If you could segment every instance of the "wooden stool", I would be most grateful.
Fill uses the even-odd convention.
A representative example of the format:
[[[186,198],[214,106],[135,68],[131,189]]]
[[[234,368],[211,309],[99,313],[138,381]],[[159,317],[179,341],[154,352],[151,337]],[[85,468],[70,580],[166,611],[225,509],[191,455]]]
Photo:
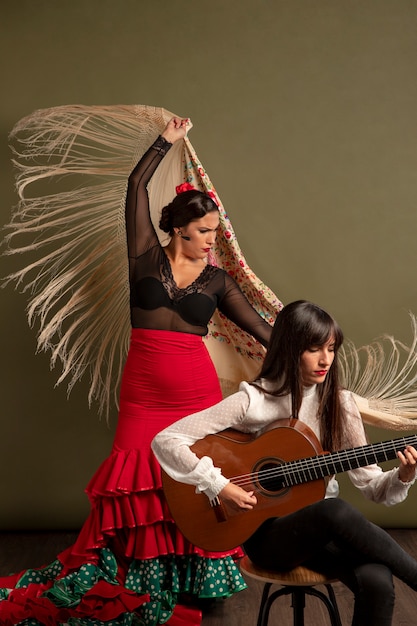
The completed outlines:
[[[288,572],[282,572],[261,569],[252,563],[246,555],[240,562],[240,567],[242,574],[265,583],[256,626],[267,626],[271,605],[278,597],[291,594],[293,611],[293,626],[304,626],[305,595],[310,595],[319,598],[326,606],[332,626],[342,626],[334,592],[331,583],[336,581],[302,566],[297,567]],[[328,595],[316,589],[315,585],[325,585]],[[273,584],[282,586],[282,588],[270,594],[270,589]]]

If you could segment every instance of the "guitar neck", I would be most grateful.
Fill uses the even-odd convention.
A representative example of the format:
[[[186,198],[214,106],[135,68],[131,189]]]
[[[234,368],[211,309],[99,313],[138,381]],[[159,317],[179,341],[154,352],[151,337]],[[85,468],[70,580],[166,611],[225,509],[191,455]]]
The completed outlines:
[[[279,468],[284,472],[281,478],[284,485],[288,487],[315,480],[369,465],[395,459],[398,451],[404,450],[407,445],[417,446],[417,434],[375,444],[369,444],[364,446],[311,457],[285,463]]]

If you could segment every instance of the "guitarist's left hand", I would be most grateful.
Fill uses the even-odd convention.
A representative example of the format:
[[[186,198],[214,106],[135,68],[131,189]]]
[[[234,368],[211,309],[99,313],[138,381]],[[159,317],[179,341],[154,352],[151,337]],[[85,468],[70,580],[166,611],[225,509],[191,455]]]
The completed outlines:
[[[221,498],[229,508],[237,510],[252,510],[257,503],[257,500],[252,490],[248,492],[230,481],[220,492],[219,495]]]
[[[398,451],[398,456],[401,462],[399,469],[399,477],[402,482],[409,482],[414,479],[416,475],[417,463],[417,450],[411,446],[407,446],[403,452]]]

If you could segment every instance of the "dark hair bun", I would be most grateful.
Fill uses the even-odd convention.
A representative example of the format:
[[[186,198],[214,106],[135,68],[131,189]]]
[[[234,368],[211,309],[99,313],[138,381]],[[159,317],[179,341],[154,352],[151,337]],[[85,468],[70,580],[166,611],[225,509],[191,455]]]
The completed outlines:
[[[172,229],[172,217],[170,209],[172,203],[168,205],[164,207],[163,207],[159,223],[159,227],[163,232],[170,233]]]
[[[175,228],[179,228],[187,225],[193,221],[201,218],[209,212],[218,211],[218,206],[208,195],[203,192],[196,190],[188,190],[177,195],[172,201],[162,209],[159,226],[162,231],[168,233],[172,236]]]

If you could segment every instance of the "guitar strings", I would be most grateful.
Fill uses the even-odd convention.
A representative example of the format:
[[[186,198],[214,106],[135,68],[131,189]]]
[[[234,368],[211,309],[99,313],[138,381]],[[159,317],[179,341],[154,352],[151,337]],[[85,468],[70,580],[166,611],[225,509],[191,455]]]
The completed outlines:
[[[279,489],[318,479],[337,473],[337,467],[341,466],[344,472],[349,469],[355,469],[361,466],[360,459],[364,458],[367,462],[363,465],[369,465],[376,462],[382,462],[394,458],[385,456],[387,450],[395,452],[408,445],[415,445],[417,435],[397,439],[392,441],[366,445],[361,447],[338,451],[329,454],[325,453],[311,457],[280,463],[272,468],[262,469],[258,471],[236,476],[229,480],[240,487],[250,486],[258,491],[260,491],[256,484],[263,480],[274,480],[281,479],[282,485]],[[378,458],[382,454],[387,458]],[[313,473],[319,469],[320,473]],[[353,468],[350,462],[354,461]]]

